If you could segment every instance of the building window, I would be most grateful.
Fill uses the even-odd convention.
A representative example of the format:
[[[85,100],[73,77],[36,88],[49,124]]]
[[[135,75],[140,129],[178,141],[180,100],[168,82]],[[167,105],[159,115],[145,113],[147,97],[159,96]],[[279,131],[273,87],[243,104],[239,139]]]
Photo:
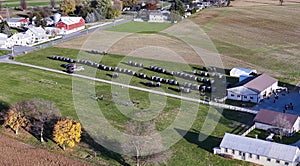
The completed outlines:
[[[226,147],[225,150],[226,154],[228,151],[228,149]]]
[[[232,154],[235,154],[235,150],[232,150]]]
[[[276,160],[276,163],[280,163],[280,160]]]
[[[259,160],[260,158],[259,154],[258,156],[257,154],[256,159]]]
[[[270,162],[272,160],[269,158],[267,158],[267,161]]]
[[[240,95],[237,95],[237,97],[240,97]]]
[[[252,154],[250,152],[249,154],[249,158],[252,158]]]
[[[232,97],[234,97],[234,94],[231,94]]]
[[[253,99],[253,97],[250,97],[250,99]]]
[[[247,96],[244,96],[244,98],[247,98]]]
[[[239,150],[239,156],[243,155],[242,154],[241,150],[240,152]]]
[[[285,162],[285,165],[288,166],[290,164],[287,162]]]

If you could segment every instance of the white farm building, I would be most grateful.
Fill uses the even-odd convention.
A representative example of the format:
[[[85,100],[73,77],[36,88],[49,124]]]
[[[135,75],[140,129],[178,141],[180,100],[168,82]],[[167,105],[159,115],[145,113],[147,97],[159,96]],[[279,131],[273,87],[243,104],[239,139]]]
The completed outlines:
[[[234,87],[227,89],[227,99],[242,101],[257,103],[258,103],[265,98],[272,94],[272,92],[278,88],[278,80],[269,76],[265,74],[262,74],[252,78],[249,82],[248,79],[241,82],[234,86]]]
[[[252,74],[256,74],[257,72],[257,71],[253,69],[241,68],[232,68],[230,71],[230,76],[237,77],[239,77],[243,75],[247,75],[250,76]]]
[[[273,142],[266,141],[258,139],[241,136],[227,133],[226,132],[221,142],[220,147],[214,149],[215,154],[225,155],[235,159],[242,160],[266,166],[295,166],[299,163],[300,151],[298,147],[289,145],[281,144]]]

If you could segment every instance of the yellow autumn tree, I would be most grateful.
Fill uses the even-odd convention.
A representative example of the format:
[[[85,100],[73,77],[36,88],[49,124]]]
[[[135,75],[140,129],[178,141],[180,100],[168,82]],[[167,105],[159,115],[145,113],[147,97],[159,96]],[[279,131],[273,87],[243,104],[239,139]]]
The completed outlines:
[[[79,143],[82,131],[81,130],[81,124],[68,118],[66,119],[60,120],[55,124],[53,133],[54,141],[59,145],[65,150],[66,145],[70,147],[74,147],[75,145],[75,143]]]
[[[62,11],[66,14],[68,14],[73,13],[76,9],[76,4],[75,0],[64,0],[62,1],[61,2],[61,6],[60,6]]]
[[[22,116],[20,112],[17,112],[12,109],[10,109],[5,116],[5,119],[4,126],[8,126],[13,130],[15,131],[15,134],[18,134],[18,132],[20,128],[20,127],[24,127],[26,124],[26,119]]]

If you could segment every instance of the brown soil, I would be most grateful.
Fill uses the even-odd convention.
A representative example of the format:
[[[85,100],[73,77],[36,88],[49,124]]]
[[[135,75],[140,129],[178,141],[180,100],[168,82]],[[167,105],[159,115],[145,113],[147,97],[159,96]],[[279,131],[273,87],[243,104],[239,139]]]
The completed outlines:
[[[17,141],[11,138],[5,137],[7,136],[0,135],[0,165],[30,166],[39,165],[65,165],[80,166],[87,165],[87,164],[61,156],[57,154],[51,153],[45,150],[26,144]]]
[[[235,7],[246,6],[246,7],[251,6],[269,5],[279,5],[279,0],[233,0],[235,1],[231,1],[231,5]],[[284,0],[284,1],[283,5],[300,4],[300,2],[296,0]]]

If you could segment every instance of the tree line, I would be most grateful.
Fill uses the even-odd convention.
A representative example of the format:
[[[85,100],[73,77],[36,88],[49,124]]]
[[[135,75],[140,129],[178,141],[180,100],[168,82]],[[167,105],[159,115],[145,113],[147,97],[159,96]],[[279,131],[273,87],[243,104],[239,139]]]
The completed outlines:
[[[27,100],[15,103],[4,115],[4,126],[12,129],[16,133],[14,134],[19,134],[20,129],[27,131],[40,140],[40,142],[44,142],[46,138],[47,139],[52,139],[65,150],[66,145],[67,146],[71,147],[75,146],[75,143],[79,143],[82,131],[81,130],[81,124],[69,118],[62,118],[59,109],[56,108],[54,103],[40,99],[34,99],[32,100]]]
[[[82,127],[80,123],[70,118],[63,118],[59,110],[53,102],[48,101],[41,99],[34,99],[30,100],[26,100],[18,102],[11,106],[4,114],[4,121],[3,126],[10,128],[15,134],[19,134],[21,130],[28,132],[40,140],[42,144],[46,139],[50,139],[54,141],[64,150],[68,147],[73,147],[81,141],[82,131]],[[159,152],[156,151],[163,148],[162,138],[160,136],[152,138],[153,135],[160,135],[155,128],[155,123],[149,121],[145,122],[141,121],[130,121],[124,125],[124,132],[131,136],[123,142],[119,142],[119,148],[121,148],[124,153],[123,157],[127,160],[128,163],[133,163],[138,166],[147,165],[151,165],[166,164],[172,155],[171,150],[167,150]],[[143,139],[136,139],[135,136],[150,136]]]

